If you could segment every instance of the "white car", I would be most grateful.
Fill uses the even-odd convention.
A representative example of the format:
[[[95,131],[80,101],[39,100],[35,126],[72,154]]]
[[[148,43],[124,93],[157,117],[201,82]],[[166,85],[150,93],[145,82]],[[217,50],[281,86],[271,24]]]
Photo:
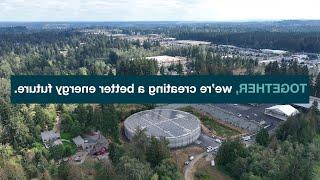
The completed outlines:
[[[252,138],[249,136],[245,136],[241,138],[243,139],[241,140],[246,141],[248,141]]]
[[[213,149],[207,149],[207,153],[209,153],[213,151]]]
[[[194,158],[194,156],[190,156],[189,159],[189,161],[192,161]]]
[[[264,121],[260,121],[259,124],[261,125],[265,125],[267,123]]]
[[[79,162],[81,162],[81,158],[82,157],[78,156],[74,158],[74,161]]]
[[[223,142],[219,139],[215,139],[215,143],[216,142],[220,144]]]
[[[215,149],[211,146],[208,146],[207,149],[207,153],[209,153],[213,151]]]
[[[269,128],[271,125],[267,125],[262,128],[266,129]]]
[[[211,165],[212,167],[215,166],[215,161],[213,160],[211,160]]]

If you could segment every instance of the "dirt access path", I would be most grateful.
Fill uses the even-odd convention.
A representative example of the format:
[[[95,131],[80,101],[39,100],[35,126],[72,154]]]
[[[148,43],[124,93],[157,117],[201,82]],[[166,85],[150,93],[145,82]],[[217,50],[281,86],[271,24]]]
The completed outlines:
[[[208,153],[204,152],[203,153],[196,155],[193,160],[192,160],[188,166],[186,166],[184,173],[184,180],[193,180],[194,178],[194,172],[196,171],[196,167],[195,164]]]
[[[60,115],[61,117],[60,113],[57,113],[56,120],[54,127],[54,129],[56,133],[60,133],[61,129],[61,119]]]

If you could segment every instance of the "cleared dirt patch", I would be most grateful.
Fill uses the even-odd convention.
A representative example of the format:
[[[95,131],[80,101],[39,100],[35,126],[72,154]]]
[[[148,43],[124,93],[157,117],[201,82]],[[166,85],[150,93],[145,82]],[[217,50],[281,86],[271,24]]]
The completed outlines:
[[[194,156],[195,155],[200,154],[205,151],[201,148],[196,146],[189,146],[182,149],[177,149],[172,151],[171,154],[171,155],[173,159],[176,163],[180,172],[183,174],[184,168],[185,164],[184,166],[185,161],[187,161],[190,155]]]
[[[219,171],[216,167],[212,167],[210,164],[210,161],[214,158],[212,157],[203,157],[205,158],[201,158],[195,165],[196,169],[194,173],[194,180],[229,180],[233,179],[228,176]]]

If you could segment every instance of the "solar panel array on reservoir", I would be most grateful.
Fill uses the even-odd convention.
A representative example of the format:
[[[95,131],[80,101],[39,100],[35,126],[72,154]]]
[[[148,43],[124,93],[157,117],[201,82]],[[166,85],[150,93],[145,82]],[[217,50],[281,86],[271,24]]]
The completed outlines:
[[[133,132],[137,130],[138,128],[146,130],[146,134],[151,136],[166,137],[172,138],[186,135],[190,133],[195,130],[200,128],[200,121],[194,116],[188,113],[180,111],[164,109],[156,109],[154,110],[144,111],[133,115],[128,118],[125,122],[125,127],[129,129],[129,130]]]

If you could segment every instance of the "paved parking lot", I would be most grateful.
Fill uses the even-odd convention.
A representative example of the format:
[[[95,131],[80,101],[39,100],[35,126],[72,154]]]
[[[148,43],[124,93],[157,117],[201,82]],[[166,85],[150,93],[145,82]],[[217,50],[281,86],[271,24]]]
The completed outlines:
[[[264,114],[264,109],[272,106],[275,104],[258,104],[254,105],[246,104],[167,104],[169,105],[160,106],[159,108],[179,109],[183,107],[190,106],[203,112],[205,112],[221,120],[248,131],[251,133],[255,133],[259,131],[261,127],[268,126],[269,133],[273,133],[276,128],[282,121],[270,116]],[[259,124],[264,120],[265,124]]]
[[[239,117],[235,114],[231,113],[231,111],[226,110],[215,105],[209,104],[197,104],[191,106],[199,110],[207,113],[219,119],[220,120],[233,125],[240,128],[244,129],[252,133],[259,131],[260,128],[258,123],[254,121],[251,121],[248,119],[241,118]]]
[[[224,110],[233,115],[237,116],[241,113],[241,118],[249,121],[253,121],[259,123],[263,121],[266,123],[261,126],[269,126],[267,129],[272,132],[279,124],[283,121],[270,116],[264,114],[264,109],[276,105],[274,104],[261,104],[253,105],[245,104],[247,105],[237,104],[214,104],[213,106],[219,107],[220,108]]]

